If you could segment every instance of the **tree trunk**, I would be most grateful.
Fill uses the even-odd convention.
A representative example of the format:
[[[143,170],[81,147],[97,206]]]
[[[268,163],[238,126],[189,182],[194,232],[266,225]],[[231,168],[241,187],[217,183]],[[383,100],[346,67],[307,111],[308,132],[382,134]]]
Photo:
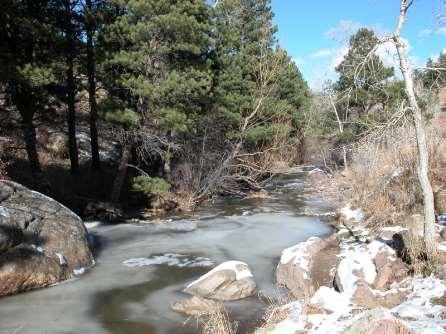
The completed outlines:
[[[66,57],[67,65],[66,77],[67,83],[67,104],[68,110],[67,114],[69,154],[71,165],[71,173],[76,175],[79,171],[78,151],[77,147],[76,134],[75,99],[75,90],[74,67],[74,56],[75,51],[73,26],[72,19],[72,11],[70,1],[66,1],[65,4],[67,12],[67,33],[66,31],[67,53]]]
[[[298,164],[302,165],[305,163],[306,157],[306,149],[305,136],[300,129],[299,131],[298,129],[298,137],[299,141],[298,148]]]
[[[36,102],[31,91],[21,86],[16,82],[12,81],[10,84],[11,88],[11,95],[12,101],[16,106],[21,117],[22,132],[28,159],[28,160],[32,174],[36,175],[41,174],[42,171],[37,149],[36,131],[33,122],[33,118],[37,107]]]
[[[111,196],[111,201],[115,203],[119,201],[122,187],[127,173],[128,165],[130,158],[131,154],[131,150],[129,144],[125,144],[122,150],[122,155],[120,161],[120,162],[116,176],[113,185]]]
[[[347,150],[345,145],[343,145],[342,148],[343,158],[343,162],[344,166],[343,166],[345,171],[348,171],[347,153]]]
[[[95,70],[95,55],[93,41],[94,30],[92,0],[86,0],[87,11],[86,18],[87,46],[87,61],[88,83],[90,114],[90,121],[89,119],[90,126],[91,152],[92,168],[96,170],[100,170],[100,161],[98,140],[97,119],[96,85]]]
[[[38,155],[37,148],[36,132],[35,127],[31,119],[28,120],[24,119],[22,123],[22,131],[29,163],[30,165],[32,174],[36,175],[41,174],[42,171]]]
[[[429,256],[435,251],[435,243],[434,239],[435,231],[435,217],[434,198],[431,184],[428,176],[429,166],[429,155],[425,127],[425,123],[422,112],[418,104],[415,93],[414,82],[410,65],[408,59],[405,45],[401,38],[400,34],[406,18],[407,12],[409,6],[406,0],[401,0],[401,9],[398,24],[394,38],[395,45],[398,53],[400,63],[400,67],[405,83],[405,88],[409,103],[410,108],[413,116],[416,134],[418,157],[418,164],[417,173],[419,182],[422,189],[424,204],[424,239]]]

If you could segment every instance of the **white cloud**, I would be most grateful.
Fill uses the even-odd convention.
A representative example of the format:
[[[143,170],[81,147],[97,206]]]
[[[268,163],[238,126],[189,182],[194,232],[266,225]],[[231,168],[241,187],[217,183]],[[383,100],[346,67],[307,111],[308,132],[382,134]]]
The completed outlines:
[[[299,67],[303,66],[305,63],[305,61],[303,57],[297,56],[299,57],[293,57],[292,60],[295,64]]]
[[[433,30],[428,28],[421,30],[417,33],[418,37],[423,38],[431,36],[433,34]]]
[[[446,35],[446,25],[445,27],[441,27],[438,29],[437,29],[435,33],[439,35]]]
[[[330,62],[330,69],[333,70],[342,62],[345,56],[348,52],[349,48],[345,45],[338,48],[333,51],[333,55],[334,55]]]
[[[441,27],[436,29],[427,28],[419,31],[418,33],[418,37],[423,38],[431,37],[431,36],[435,34],[438,35],[446,35],[446,26]]]
[[[343,42],[347,39],[354,33],[363,26],[361,23],[350,20],[341,20],[337,25],[329,29],[329,30],[325,32],[325,36],[326,38],[334,40]]]
[[[332,55],[332,50],[328,49],[322,49],[312,54],[310,57],[315,59],[320,58],[324,58],[328,57]]]

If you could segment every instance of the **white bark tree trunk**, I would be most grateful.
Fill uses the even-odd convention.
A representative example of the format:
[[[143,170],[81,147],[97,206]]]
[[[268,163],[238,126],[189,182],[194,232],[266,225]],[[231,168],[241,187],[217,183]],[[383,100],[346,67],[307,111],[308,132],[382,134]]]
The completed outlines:
[[[426,136],[425,123],[422,112],[418,104],[416,97],[412,72],[408,59],[405,42],[401,39],[401,31],[406,19],[407,11],[413,1],[401,0],[401,8],[397,28],[393,39],[398,53],[400,64],[400,69],[404,79],[406,92],[410,108],[412,112],[416,133],[418,157],[418,167],[417,174],[420,185],[422,189],[424,204],[424,239],[429,256],[435,249],[434,235],[435,233],[435,219],[434,198],[431,184],[428,176],[429,166],[429,156],[427,140]]]

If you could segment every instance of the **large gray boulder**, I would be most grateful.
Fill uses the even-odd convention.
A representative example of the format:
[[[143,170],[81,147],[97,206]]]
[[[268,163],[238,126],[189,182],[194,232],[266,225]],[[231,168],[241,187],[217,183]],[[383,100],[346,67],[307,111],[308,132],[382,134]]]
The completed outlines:
[[[247,264],[243,262],[235,261],[229,261],[221,264],[209,272],[187,286],[183,291],[187,293],[198,297],[214,299],[223,301],[236,300],[248,297],[254,293],[256,286],[253,276]]]
[[[23,186],[11,181],[0,181],[0,296],[8,295],[28,290],[47,286],[71,277],[74,273],[81,272],[86,268],[91,267],[94,262],[88,243],[88,234],[81,219],[74,213],[58,202],[40,193],[30,190]]]

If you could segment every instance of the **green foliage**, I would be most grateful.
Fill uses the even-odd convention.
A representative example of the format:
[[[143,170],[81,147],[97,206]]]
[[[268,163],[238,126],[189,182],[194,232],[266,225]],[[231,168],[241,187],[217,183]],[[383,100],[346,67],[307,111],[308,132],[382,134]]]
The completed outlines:
[[[107,86],[114,87],[126,104],[143,116],[151,119],[152,123],[160,126],[161,130],[174,133],[190,133],[197,118],[203,111],[203,105],[208,98],[211,85],[211,74],[207,57],[211,44],[209,35],[210,27],[209,7],[201,0],[184,1],[162,0],[117,1],[113,2],[122,9],[122,13],[115,22],[107,27],[102,37],[108,50],[104,66]]]
[[[118,124],[122,126],[127,129],[133,128],[138,125],[139,118],[138,114],[126,106],[125,103],[117,98],[109,97],[103,101],[99,106],[99,112],[102,118],[107,121]]]
[[[228,139],[240,138],[238,134],[242,120],[250,114],[255,107],[259,92],[258,79],[265,68],[259,69],[259,59],[266,57],[263,62],[273,64],[279,64],[279,69],[273,76],[269,85],[273,88],[268,98],[264,99],[261,112],[256,117],[256,125],[248,130],[245,138],[250,147],[271,142],[274,137],[278,135],[278,129],[286,129],[286,135],[279,131],[282,137],[287,138],[297,134],[304,127],[303,110],[309,106],[310,96],[310,91],[299,70],[288,55],[281,48],[274,49],[276,28],[271,21],[273,16],[269,0],[256,1],[236,0],[227,0],[219,3],[214,10],[215,22],[216,27],[214,32],[215,44],[214,54],[216,70],[214,92],[216,109],[226,118],[226,135]]]
[[[358,107],[363,112],[367,111],[368,106],[385,98],[382,88],[386,85],[387,80],[392,77],[394,73],[394,69],[385,67],[378,55],[372,52],[377,44],[378,40],[373,31],[366,28],[360,28],[357,33],[350,38],[348,53],[344,57],[343,61],[335,68],[339,75],[339,79],[335,86],[336,91],[343,94],[348,94],[348,98],[344,103],[352,107]]]
[[[26,64],[22,67],[17,70],[18,74],[22,76],[24,80],[26,80],[30,86],[36,88],[49,85],[52,83],[56,82],[56,76],[51,68],[45,67],[34,66],[30,64]]]
[[[417,79],[423,83],[424,87],[431,89],[438,90],[438,89],[446,86],[446,52],[441,52],[436,62],[432,58],[428,59],[426,66],[427,69],[424,71],[419,71],[416,73]]]
[[[134,191],[141,192],[147,195],[151,194],[155,194],[157,195],[161,194],[166,193],[170,190],[170,185],[167,181],[162,178],[145,176],[138,176],[133,179],[132,188]]]

